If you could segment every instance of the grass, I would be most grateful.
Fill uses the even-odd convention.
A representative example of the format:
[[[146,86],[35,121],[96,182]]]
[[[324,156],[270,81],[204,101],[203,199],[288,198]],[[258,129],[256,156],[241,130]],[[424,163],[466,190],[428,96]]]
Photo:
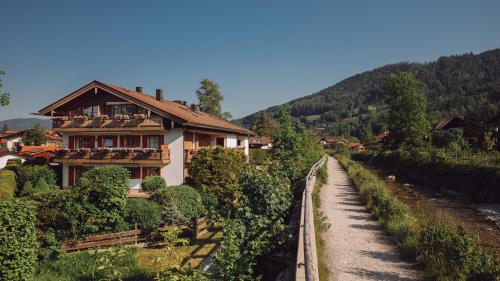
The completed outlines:
[[[325,242],[321,234],[325,232],[331,226],[326,222],[326,218],[327,219],[319,209],[321,205],[320,194],[321,188],[327,181],[328,176],[327,169],[327,161],[318,171],[314,189],[312,194],[313,204],[314,225],[315,231],[316,244],[318,260],[318,264],[319,280],[329,280],[329,267],[325,260]]]
[[[166,256],[165,249],[162,247],[156,247],[138,248],[134,256],[140,266],[152,271],[158,271],[168,266],[164,263],[168,262],[172,266],[186,267],[197,268],[203,261],[203,260],[213,253],[222,239],[222,231],[220,226],[210,230],[199,239],[191,241],[188,245],[182,246],[178,246],[176,250],[176,254],[173,258],[174,260],[167,261],[162,258],[162,262],[158,262],[159,258]]]

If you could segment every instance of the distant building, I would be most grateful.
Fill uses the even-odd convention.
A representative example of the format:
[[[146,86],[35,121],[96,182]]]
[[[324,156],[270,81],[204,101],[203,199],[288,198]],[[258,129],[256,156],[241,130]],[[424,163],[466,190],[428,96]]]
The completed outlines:
[[[354,151],[362,151],[366,150],[365,146],[362,144],[358,142],[352,142],[354,143],[349,143],[348,145],[348,149]]]
[[[253,149],[271,149],[272,147],[272,143],[270,137],[266,136],[253,136],[249,138],[249,147]]]
[[[23,163],[26,159],[26,157],[17,154],[12,152],[5,149],[0,151],[0,169],[3,169],[6,165],[8,160],[13,159],[21,159],[21,160]]]
[[[24,131],[12,130],[8,130],[4,132],[0,132],[0,144],[5,147],[10,151],[19,151],[23,144],[22,141],[22,137],[24,133]]]
[[[456,116],[451,118],[443,120],[435,127],[435,130],[442,130],[459,129],[464,127],[464,119]]]
[[[389,131],[385,131],[381,133],[380,133],[375,136],[376,141],[379,142],[384,142],[389,134]]]

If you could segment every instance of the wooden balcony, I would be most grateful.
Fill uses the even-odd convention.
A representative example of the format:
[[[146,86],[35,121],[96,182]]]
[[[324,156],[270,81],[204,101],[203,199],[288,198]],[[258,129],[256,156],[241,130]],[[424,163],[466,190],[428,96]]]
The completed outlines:
[[[91,164],[129,164],[133,163],[140,164],[147,164],[164,165],[170,163],[170,150],[167,148],[163,148],[159,150],[136,150],[124,149],[116,150],[94,149],[64,150],[57,151],[53,162],[66,163]]]
[[[197,152],[197,149],[185,149],[184,152],[184,159],[186,164],[190,163],[193,157]]]
[[[164,128],[161,117],[148,117],[144,118],[140,117],[59,117],[53,119],[53,128],[55,131],[68,132],[86,131],[90,129],[93,131],[119,131],[125,129],[129,131],[132,130],[143,131],[164,130]]]

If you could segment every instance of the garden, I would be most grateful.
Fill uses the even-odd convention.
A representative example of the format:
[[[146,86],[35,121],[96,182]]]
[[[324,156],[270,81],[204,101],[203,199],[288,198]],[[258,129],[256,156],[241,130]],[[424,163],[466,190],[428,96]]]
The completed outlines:
[[[292,122],[289,111],[285,108],[280,114],[280,129],[275,138],[275,145],[268,155],[262,158],[257,169],[256,163],[248,163],[246,157],[238,150],[220,147],[201,149],[193,158],[189,168],[189,177],[184,185],[167,187],[162,177],[151,176],[144,179],[141,187],[149,194],[149,198],[128,198],[128,170],[115,166],[97,166],[85,171],[74,187],[63,189],[57,186],[55,173],[47,166],[23,165],[19,162],[10,161],[6,168],[0,171],[0,280],[252,280],[267,279],[278,271],[270,260],[282,256],[290,240],[290,230],[287,225],[291,210],[303,188],[303,180],[309,169],[323,154],[322,149],[308,133],[298,130]],[[97,247],[71,252],[63,251],[69,246],[84,242],[95,236],[116,235],[125,231],[138,231],[139,235],[147,235],[148,239],[139,247],[118,244],[111,247]],[[210,222],[205,232],[198,236],[192,223],[201,217],[205,218]],[[206,265],[208,256],[215,269],[208,272],[201,272],[202,265]]]

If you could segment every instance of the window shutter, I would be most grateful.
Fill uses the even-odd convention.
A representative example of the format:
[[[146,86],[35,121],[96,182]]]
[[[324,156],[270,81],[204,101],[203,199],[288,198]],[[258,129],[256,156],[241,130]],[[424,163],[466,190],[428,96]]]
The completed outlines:
[[[143,142],[142,146],[143,148],[147,148],[148,146],[148,137],[147,135],[143,135]]]
[[[160,148],[162,147],[160,146],[164,144],[164,135],[160,135],[159,138],[159,140]]]
[[[147,167],[142,167],[142,178],[145,179],[143,178],[147,177],[147,173],[148,171]]]
[[[69,136],[69,149],[75,149],[75,137],[73,136]]]
[[[129,147],[128,144],[125,143],[125,136],[120,136],[120,146],[123,147]]]
[[[68,177],[69,179],[69,183],[68,181],[69,186],[74,186],[75,182],[75,176],[74,178],[75,171],[74,166],[69,166],[68,169],[69,173]]]
[[[104,136],[98,136],[98,147],[104,147],[104,142],[103,144],[104,138]]]
[[[141,136],[137,135],[135,136],[134,137],[134,145],[135,147],[139,147],[141,146],[140,141],[140,137]]]
[[[118,137],[116,136],[112,136],[113,143],[113,147],[117,147],[117,145]]]

